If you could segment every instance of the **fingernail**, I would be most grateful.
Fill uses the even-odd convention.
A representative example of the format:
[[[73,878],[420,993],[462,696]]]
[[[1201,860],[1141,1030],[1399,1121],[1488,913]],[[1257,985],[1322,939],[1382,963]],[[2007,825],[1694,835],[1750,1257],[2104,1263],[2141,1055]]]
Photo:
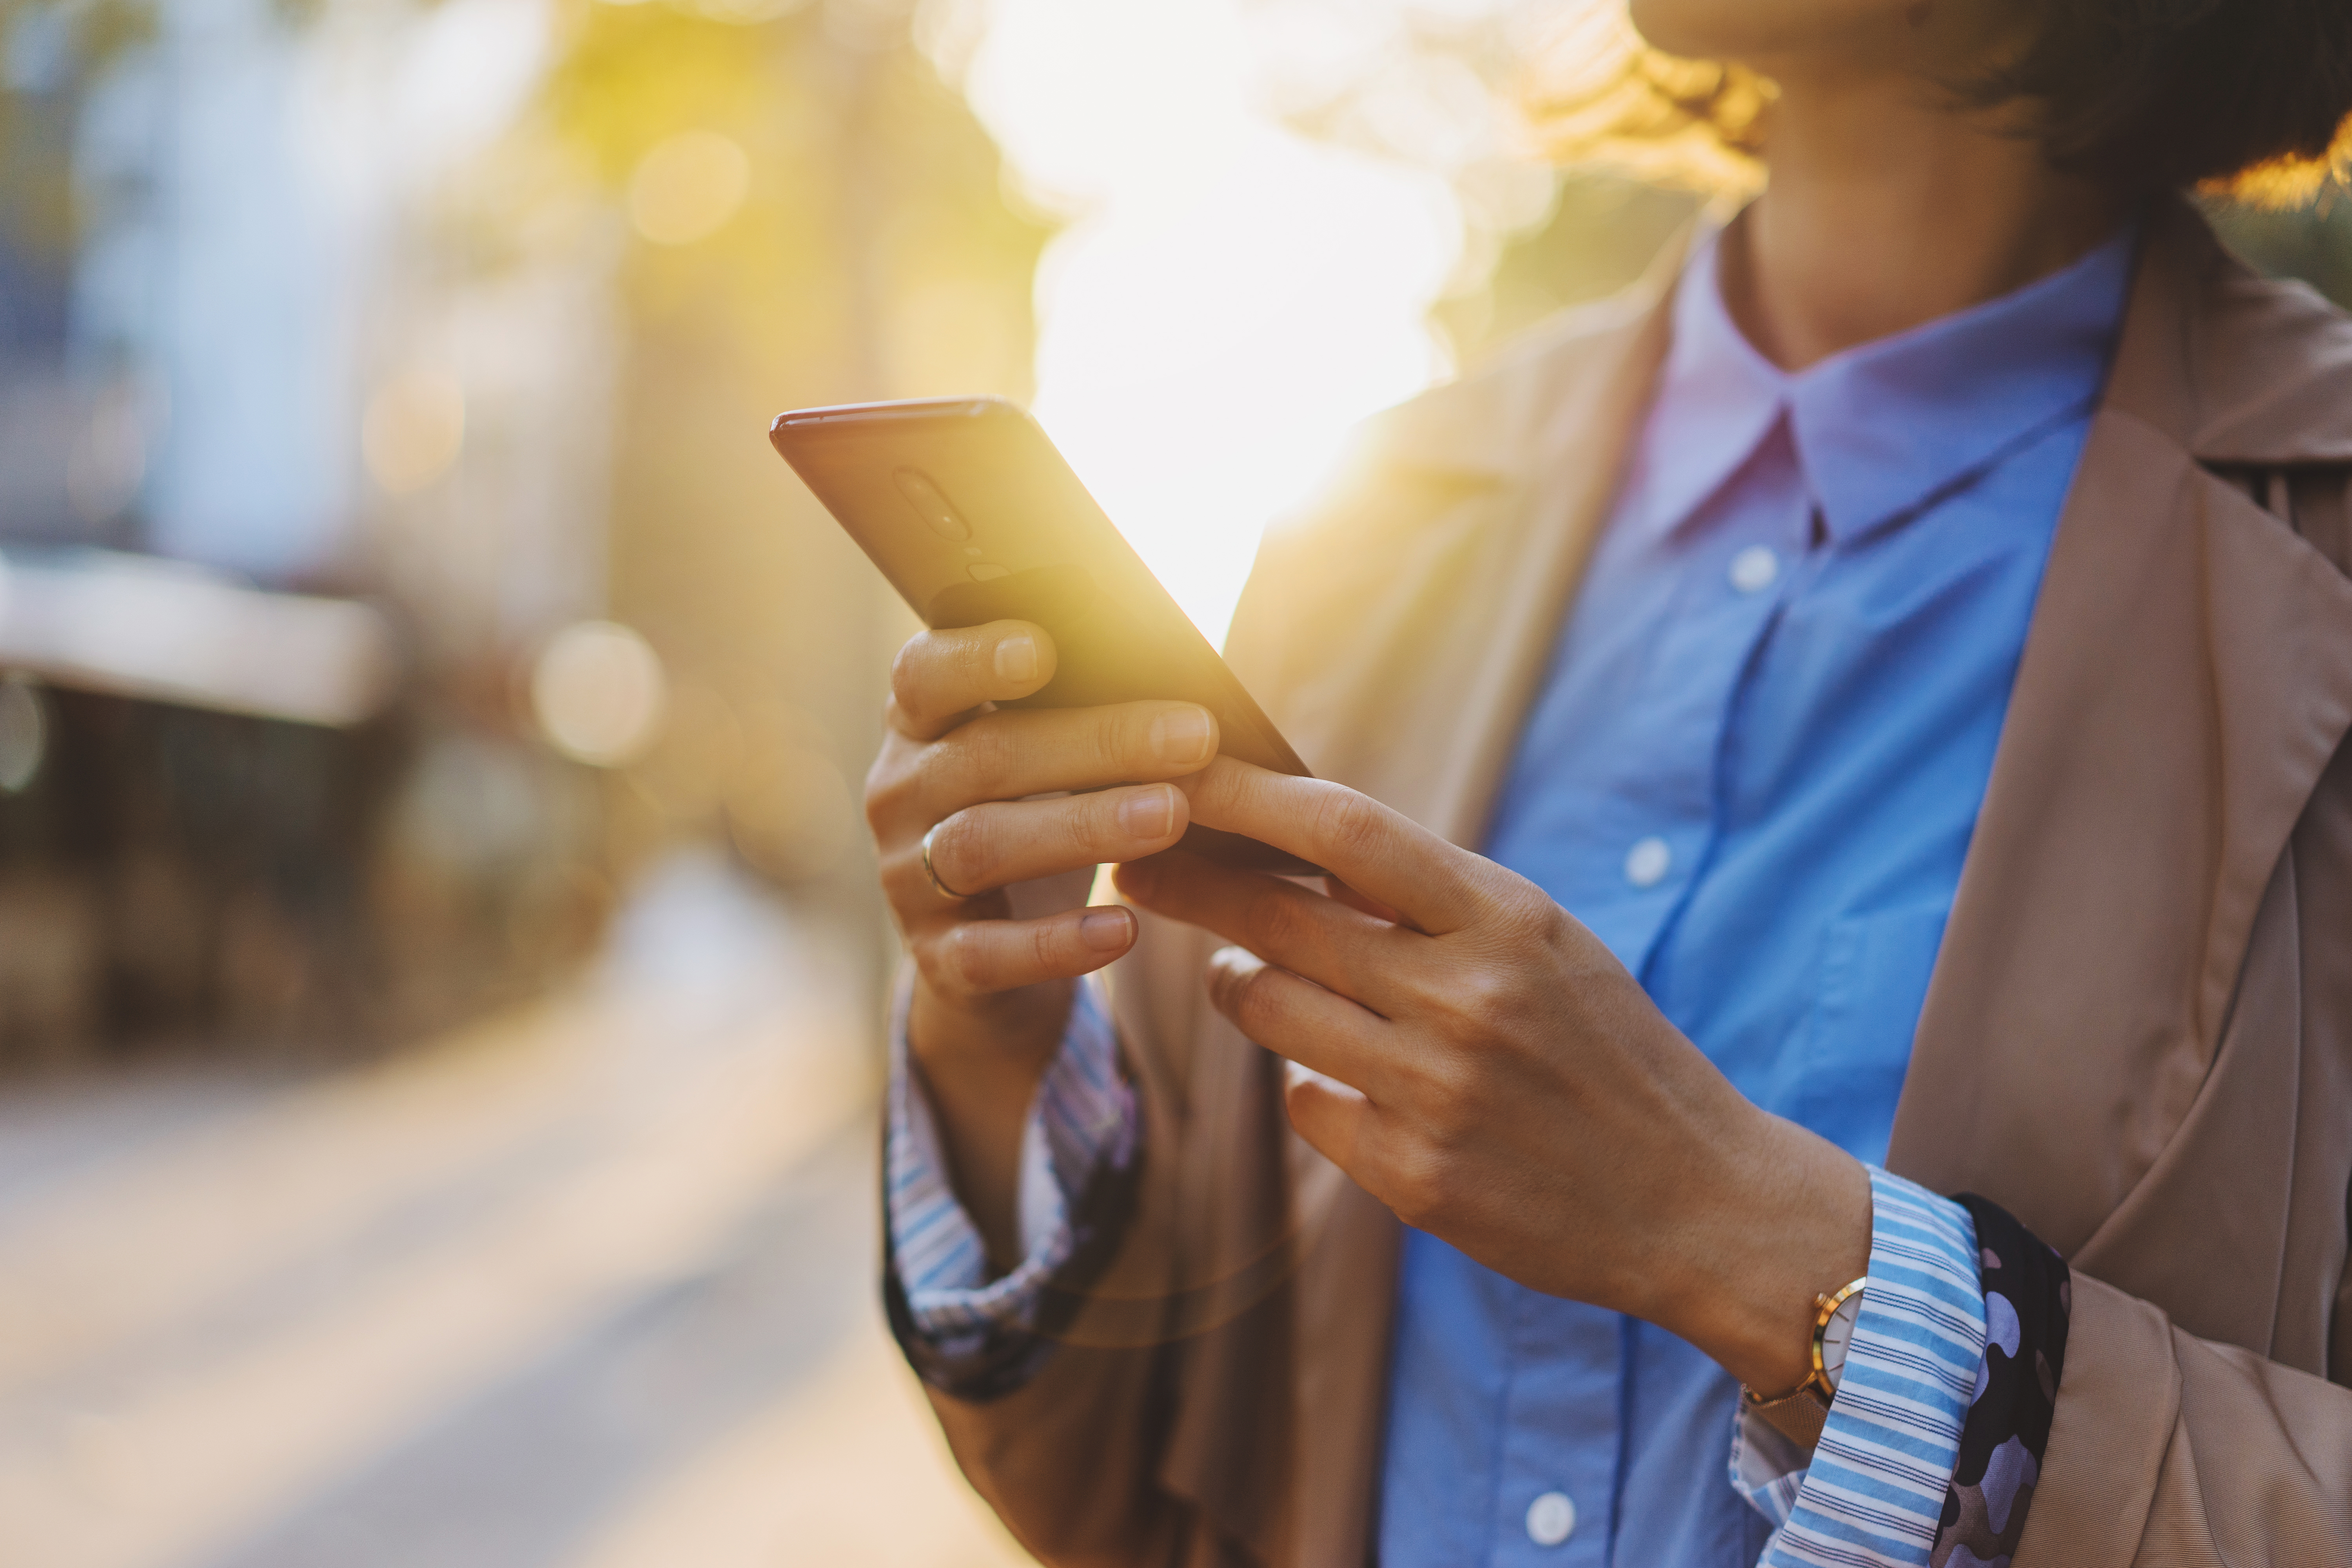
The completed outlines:
[[[1207,712],[1202,709],[1190,706],[1165,710],[1153,721],[1150,744],[1160,761],[1178,765],[1200,763],[1209,760],[1213,724]]]
[[[1174,790],[1164,784],[1130,792],[1117,808],[1119,826],[1132,837],[1148,840],[1164,837],[1172,830],[1174,824]]]
[[[1125,910],[1105,909],[1088,911],[1080,921],[1080,935],[1086,945],[1095,951],[1112,951],[1124,947],[1129,942],[1133,925],[1133,916]]]
[[[1024,683],[1035,679],[1038,668],[1038,650],[1034,637],[1024,632],[1009,637],[998,642],[993,655],[994,669],[999,678],[1010,682]]]

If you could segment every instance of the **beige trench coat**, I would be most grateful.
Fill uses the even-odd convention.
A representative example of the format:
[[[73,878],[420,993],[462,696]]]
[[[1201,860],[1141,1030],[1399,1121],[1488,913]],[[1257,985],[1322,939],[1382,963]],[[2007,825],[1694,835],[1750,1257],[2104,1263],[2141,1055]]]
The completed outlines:
[[[2352,1194],[2352,323],[2301,287],[2255,279],[2182,206],[2158,220],[2144,251],[2112,377],[2063,511],[1979,820],[1934,973],[1895,1120],[1889,1167],[1940,1191],[1986,1194],[2070,1258],[2078,1283],[2054,1427],[2016,1568],[2352,1563],[2352,1363],[2347,1194]],[[1115,1009],[1145,1114],[1147,1148],[1136,1212],[1060,1348],[1028,1386],[988,1404],[933,1399],[964,1472],[1032,1551],[1053,1564],[1360,1564],[1366,1562],[1401,1226],[1287,1130],[1276,1063],[1205,1005],[1201,933],[1146,918],[1144,942],[1114,973]],[[1475,847],[1666,344],[1662,280],[1568,318],[1498,364],[1378,421],[1352,475],[1305,521],[1268,540],[1230,639],[1235,668],[1310,765]]]

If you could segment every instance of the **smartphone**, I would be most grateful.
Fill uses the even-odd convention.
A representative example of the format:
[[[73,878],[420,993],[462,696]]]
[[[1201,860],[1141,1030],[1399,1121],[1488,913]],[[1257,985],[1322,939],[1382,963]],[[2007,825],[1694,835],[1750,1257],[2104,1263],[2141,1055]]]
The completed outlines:
[[[1312,775],[1211,645],[1136,553],[1036,423],[1016,405],[993,397],[855,404],[787,411],[772,422],[771,442],[928,626],[941,630],[1017,617],[1044,626],[1057,646],[1056,674],[1043,689],[1008,707],[1083,707],[1154,699],[1195,701],[1217,716],[1223,754],[1290,775]],[[1193,826],[1180,847],[1231,866],[1294,875],[1316,870],[1294,857],[1249,838]]]

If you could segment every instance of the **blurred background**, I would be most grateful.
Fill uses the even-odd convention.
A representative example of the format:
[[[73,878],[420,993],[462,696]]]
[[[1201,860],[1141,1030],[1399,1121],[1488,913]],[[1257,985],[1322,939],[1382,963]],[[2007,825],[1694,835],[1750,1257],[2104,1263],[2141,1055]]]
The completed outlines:
[[[890,654],[913,622],[764,444],[780,408],[879,397],[996,392],[1029,403],[1203,629],[1220,637],[1264,522],[1305,495],[1358,418],[1434,382],[1548,311],[1623,286],[1697,203],[1637,168],[1555,168],[1520,121],[1529,63],[1613,35],[1577,0],[0,0],[0,1559],[35,1568],[1006,1563],[1020,1557],[955,1479],[877,1323],[872,1113],[893,944],[856,806]],[[2352,294],[2352,206],[2333,191],[2296,213],[2219,215],[2258,262]]]

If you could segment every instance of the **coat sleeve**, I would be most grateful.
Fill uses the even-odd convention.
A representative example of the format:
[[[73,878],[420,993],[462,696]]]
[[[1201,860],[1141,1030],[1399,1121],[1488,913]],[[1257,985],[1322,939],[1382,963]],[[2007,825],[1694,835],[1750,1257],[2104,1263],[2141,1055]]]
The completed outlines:
[[[2076,1272],[2064,1369],[2042,1473],[2015,1562],[2017,1568],[2296,1568],[2352,1562],[2352,1389],[2187,1333],[2156,1306]]]
[[[1288,1436],[1268,1388],[1285,1388],[1291,1302],[1283,1284],[1285,1251],[1275,1241],[1286,1209],[1278,1154],[1278,1103],[1255,1048],[1223,1049],[1193,1029],[1204,947],[1201,934],[1145,915],[1139,946],[1113,972],[1114,1011],[1140,1111],[1135,1173],[1102,1267],[1076,1285],[1058,1281],[1044,1321],[1055,1343],[1029,1376],[986,1397],[966,1397],[929,1384],[925,1391],[961,1472],[1024,1546],[1051,1568],[1207,1568],[1250,1562],[1185,1482],[1201,1468],[1190,1450],[1207,1434],[1223,1457],[1276,1485],[1285,1473]],[[1249,1408],[1227,1408],[1220,1400],[1239,1391]]]
[[[1026,1550],[1054,1568],[1102,1564],[1174,1566],[1186,1561],[1185,1539],[1192,1521],[1157,1482],[1176,1352],[1158,1330],[1153,1309],[1171,1241],[1147,1163],[1130,1211],[1119,1220],[1110,1266],[1093,1289],[1113,1310],[1063,1298],[1070,1320],[1051,1336],[1062,1341],[1029,1361],[1027,1374],[984,1395],[958,1392],[927,1381],[926,1394],[961,1472]]]
[[[2225,1564],[2237,1568],[2352,1563],[2352,1388],[2183,1331],[2160,1307],[2076,1271],[2071,1326],[2044,1468],[2015,1561],[2017,1568],[2109,1568]],[[2328,468],[2254,478],[2249,490],[2343,569],[2352,570],[2352,471]],[[2352,863],[2352,820],[2340,792],[2323,785],[2300,831],[2305,921],[2315,922],[2323,952],[2342,938],[2344,866]],[[2340,1271],[2322,1360],[2334,1379],[2352,1374],[2352,1259]],[[2330,1033],[2334,1056],[2343,1056],[2343,1037]],[[2322,1012],[2341,1017],[2340,997]]]

